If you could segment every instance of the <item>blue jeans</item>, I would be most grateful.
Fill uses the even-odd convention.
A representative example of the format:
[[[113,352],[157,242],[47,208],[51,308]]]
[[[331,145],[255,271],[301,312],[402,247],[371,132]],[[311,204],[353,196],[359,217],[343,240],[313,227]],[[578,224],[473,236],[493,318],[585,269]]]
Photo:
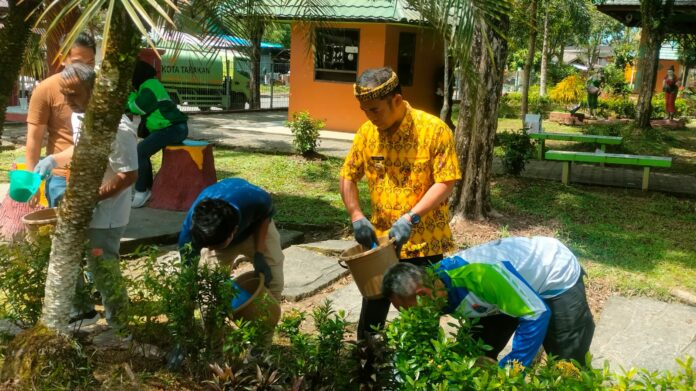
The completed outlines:
[[[45,184],[45,195],[48,201],[49,207],[57,207],[62,199],[66,189],[66,177],[53,175],[47,177]]]
[[[158,152],[168,145],[172,145],[181,144],[186,138],[188,134],[187,122],[172,125],[166,128],[151,133],[137,145],[138,157],[138,178],[135,184],[136,191],[143,192],[151,189],[153,182],[152,164],[150,160],[151,156]]]

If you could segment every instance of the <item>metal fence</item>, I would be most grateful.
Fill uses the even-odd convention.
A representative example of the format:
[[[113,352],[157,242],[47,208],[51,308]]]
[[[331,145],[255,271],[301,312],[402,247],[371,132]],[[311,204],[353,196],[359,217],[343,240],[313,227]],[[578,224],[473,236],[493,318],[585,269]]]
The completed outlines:
[[[169,91],[172,98],[183,112],[230,111],[242,111],[251,109],[250,102],[251,94],[248,83],[248,79],[251,74],[249,64],[235,64],[234,72],[244,75],[241,82],[238,77],[233,78],[225,77],[219,85],[197,85],[195,80],[184,80],[179,84],[165,84],[165,88]],[[289,92],[290,86],[289,63],[263,63],[260,84],[260,109],[287,109],[289,105]]]

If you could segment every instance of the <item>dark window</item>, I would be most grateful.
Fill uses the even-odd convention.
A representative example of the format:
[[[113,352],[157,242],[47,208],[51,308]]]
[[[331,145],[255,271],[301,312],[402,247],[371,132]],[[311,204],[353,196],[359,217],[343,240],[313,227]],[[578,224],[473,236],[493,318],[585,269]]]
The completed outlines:
[[[402,32],[399,34],[398,57],[397,73],[401,85],[408,86],[413,85],[414,65],[415,61],[416,41],[416,33],[410,33]]]
[[[323,29],[317,29],[316,35],[315,58],[315,80],[321,80],[347,82],[355,82],[357,78],[359,38],[359,30],[349,29],[321,28]]]

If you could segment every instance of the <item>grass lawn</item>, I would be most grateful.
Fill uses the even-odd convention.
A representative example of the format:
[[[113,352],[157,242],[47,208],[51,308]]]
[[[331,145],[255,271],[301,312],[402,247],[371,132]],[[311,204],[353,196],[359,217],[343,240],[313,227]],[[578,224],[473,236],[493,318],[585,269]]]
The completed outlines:
[[[504,229],[500,229],[502,237],[509,232],[536,233],[552,233],[574,250],[591,276],[602,278],[612,289],[628,294],[645,294],[664,298],[671,287],[682,287],[696,294],[696,241],[692,240],[696,232],[696,199],[682,199],[658,193],[644,193],[639,190],[626,190],[575,185],[571,187],[548,181],[499,177],[492,189],[494,208],[504,216],[496,219]]]

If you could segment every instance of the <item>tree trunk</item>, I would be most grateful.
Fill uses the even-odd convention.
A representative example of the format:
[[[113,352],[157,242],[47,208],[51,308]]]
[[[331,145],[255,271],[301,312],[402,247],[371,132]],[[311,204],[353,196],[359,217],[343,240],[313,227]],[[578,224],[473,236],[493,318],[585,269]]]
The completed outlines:
[[[59,210],[59,218],[52,246],[45,291],[45,298],[42,316],[42,321],[47,327],[61,331],[66,330],[80,264],[86,240],[86,234],[97,200],[97,190],[101,184],[107,163],[110,148],[123,112],[122,108],[128,93],[139,44],[139,38],[131,20],[120,2],[116,2],[111,28],[112,32],[84,121],[84,127],[80,141],[76,147],[71,166],[71,174],[66,193]]]
[[[460,111],[458,123],[455,133],[455,140],[459,164],[462,171],[462,180],[456,184],[450,200],[450,208],[453,219],[484,219],[491,210],[490,191],[490,179],[492,171],[494,140],[498,121],[498,108],[503,86],[505,61],[508,48],[506,40],[489,27],[478,25],[475,33],[471,54],[473,70],[479,75],[478,83],[471,84],[463,77],[460,89]],[[505,17],[497,22],[498,33],[506,34],[509,28],[509,19]]]
[[[561,45],[559,57],[559,65],[564,65],[564,59],[565,43],[562,43]]]
[[[666,20],[671,14],[674,0],[667,0],[663,6],[662,0],[641,0],[641,22],[642,28],[640,45],[638,57],[639,61],[638,66],[641,76],[639,82],[638,94],[639,94],[636,106],[636,111],[635,126],[646,130],[651,127],[650,120],[652,109],[651,101],[655,84],[659,60],[659,53],[665,32]]]
[[[682,87],[686,87],[687,86],[689,70],[690,70],[690,67],[688,63],[685,63],[683,67],[683,71],[681,85]]]
[[[530,20],[530,29],[528,45],[528,52],[523,72],[523,81],[521,95],[521,109],[522,119],[528,113],[528,101],[530,78],[534,59],[537,30],[537,17],[536,19],[538,0],[532,0],[529,12]]]
[[[3,21],[4,25],[0,30],[0,137],[2,136],[4,128],[5,116],[13,88],[18,79],[24,56],[22,55],[25,51],[31,30],[30,30],[36,18],[36,13],[33,14],[31,18],[27,20],[27,16],[35,9],[40,2],[33,0],[17,1],[19,0],[10,0],[8,4],[9,8],[8,14]]]
[[[454,125],[452,121],[452,75],[451,68],[452,66],[449,55],[449,41],[445,36],[444,41],[444,53],[443,98],[443,104],[440,113],[440,119],[448,125],[452,129],[454,129]]]
[[[539,96],[546,96],[547,75],[548,69],[548,62],[549,50],[548,46],[549,42],[548,11],[545,11],[544,16],[544,21],[543,40],[541,56],[540,83],[540,89]]]
[[[252,33],[250,38],[251,50],[250,55],[251,75],[250,84],[251,96],[250,109],[261,109],[261,103],[260,87],[261,77],[261,41],[265,30],[263,24],[257,21],[252,28]]]

